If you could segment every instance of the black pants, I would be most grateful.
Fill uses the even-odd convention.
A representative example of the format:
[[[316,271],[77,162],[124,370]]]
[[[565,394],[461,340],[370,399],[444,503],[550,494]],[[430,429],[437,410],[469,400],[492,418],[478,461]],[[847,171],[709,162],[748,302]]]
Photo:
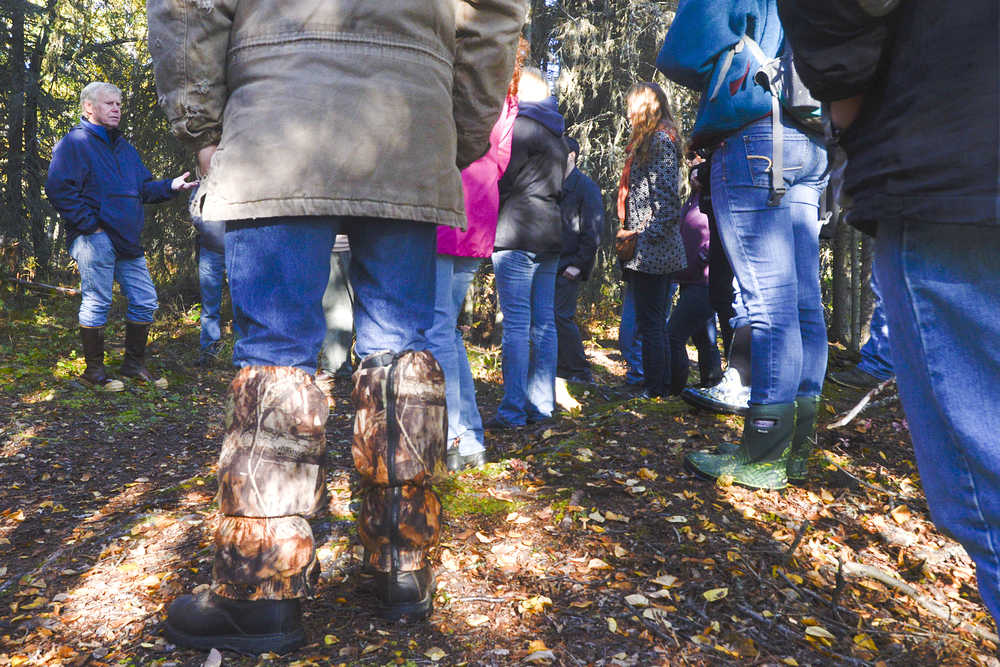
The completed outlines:
[[[584,379],[588,381],[591,379],[591,369],[586,357],[579,329],[575,321],[577,302],[581,281],[567,279],[560,273],[556,279],[554,305],[558,344],[557,377]]]

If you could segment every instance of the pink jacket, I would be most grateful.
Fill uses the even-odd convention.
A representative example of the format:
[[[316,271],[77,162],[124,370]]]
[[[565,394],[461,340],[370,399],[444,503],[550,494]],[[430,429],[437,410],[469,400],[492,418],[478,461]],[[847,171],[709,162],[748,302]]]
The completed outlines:
[[[510,160],[513,129],[518,110],[517,98],[507,96],[500,116],[491,132],[489,149],[485,155],[471,164],[461,172],[467,227],[466,231],[453,227],[439,226],[437,232],[437,250],[439,254],[467,257],[486,257],[491,255],[495,239],[499,208],[499,195],[498,184]]]

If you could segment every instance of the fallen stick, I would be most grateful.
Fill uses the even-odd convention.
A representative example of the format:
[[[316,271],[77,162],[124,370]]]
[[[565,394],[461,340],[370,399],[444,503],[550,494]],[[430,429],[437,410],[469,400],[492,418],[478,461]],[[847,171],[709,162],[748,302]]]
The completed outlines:
[[[842,561],[841,567],[844,575],[848,577],[859,578],[869,577],[876,580],[910,597],[921,608],[933,616],[950,624],[954,621],[951,608],[941,604],[925,596],[916,589],[885,571],[875,567],[849,561]],[[952,626],[955,629],[962,630],[995,644],[1000,644],[1000,637],[993,633],[977,626],[963,625],[959,623]]]
[[[30,281],[18,278],[13,278],[2,276],[0,279],[20,285],[36,289],[41,289],[50,291],[69,296],[79,296],[80,290],[72,288],[61,287],[38,282]]]
[[[827,425],[827,430],[831,430],[842,427],[848,424],[859,414],[865,409],[873,398],[887,387],[894,382],[894,377],[884,381],[866,393],[864,397],[850,410],[843,416],[832,423]]]

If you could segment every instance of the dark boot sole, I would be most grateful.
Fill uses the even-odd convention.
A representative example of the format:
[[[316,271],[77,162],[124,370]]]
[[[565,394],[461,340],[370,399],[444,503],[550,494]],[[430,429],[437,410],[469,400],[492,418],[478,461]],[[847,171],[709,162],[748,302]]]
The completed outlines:
[[[679,395],[684,401],[693,407],[720,414],[733,414],[742,416],[746,416],[749,410],[748,406],[739,406],[711,400],[699,395],[693,395],[687,392],[683,392]]]
[[[703,481],[715,482],[716,478],[706,474],[696,467],[685,457],[684,460],[684,469],[698,478]]]
[[[220,650],[229,650],[244,654],[258,655],[262,653],[271,652],[279,654],[288,653],[304,645],[306,641],[304,630],[300,629],[290,633],[281,633],[261,635],[239,635],[205,636],[191,635],[175,629],[166,621],[165,626],[165,635],[168,641],[178,646],[197,649],[208,650],[214,648]]]
[[[430,616],[433,610],[433,592],[431,592],[423,599],[416,602],[393,604],[385,604],[380,601],[377,611],[377,615],[381,618],[391,622],[395,622],[405,618],[416,621],[423,620]]]

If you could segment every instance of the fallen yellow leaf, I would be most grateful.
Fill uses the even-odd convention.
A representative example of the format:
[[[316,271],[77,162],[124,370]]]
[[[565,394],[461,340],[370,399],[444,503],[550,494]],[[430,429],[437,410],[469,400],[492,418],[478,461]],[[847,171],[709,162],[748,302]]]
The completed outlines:
[[[903,525],[907,523],[911,520],[911,511],[904,505],[899,505],[889,512],[892,517],[898,524]]]
[[[611,565],[605,561],[599,558],[592,558],[587,565],[588,569],[599,570],[607,569],[611,569]]]
[[[609,631],[613,633],[617,633],[618,629],[618,625],[616,620],[612,617],[607,617],[606,620]]]
[[[654,583],[664,587],[671,587],[677,583],[678,578],[672,575],[664,574],[652,580],[652,583]]]
[[[546,596],[534,596],[518,603],[518,610],[522,613],[539,613],[543,611],[546,606],[552,606],[552,600]]]
[[[809,636],[831,640],[835,640],[837,638],[823,627],[819,625],[813,625],[806,628],[805,634]]]
[[[861,633],[854,636],[853,640],[855,644],[863,648],[876,652],[878,651],[877,647],[871,637],[865,633]]]
[[[708,590],[703,593],[703,596],[707,601],[712,602],[725,598],[728,594],[728,587],[722,587]]]
[[[432,661],[436,662],[440,660],[447,655],[445,651],[440,648],[435,646],[427,650],[424,655]]]
[[[335,644],[339,642],[339,638],[334,635],[330,634],[326,634],[324,637],[324,644],[328,646]]]

